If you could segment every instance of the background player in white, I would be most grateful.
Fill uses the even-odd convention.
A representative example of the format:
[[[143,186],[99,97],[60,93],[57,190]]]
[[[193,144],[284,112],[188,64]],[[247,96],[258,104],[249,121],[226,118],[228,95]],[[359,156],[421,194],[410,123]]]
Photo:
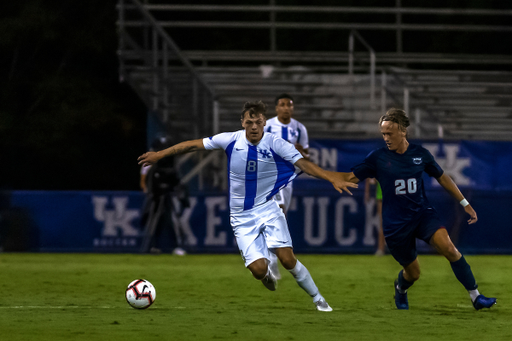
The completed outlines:
[[[309,141],[306,127],[301,123],[292,117],[294,112],[294,99],[288,94],[284,93],[276,97],[275,102],[275,109],[277,116],[267,120],[265,131],[276,135],[293,144],[306,160],[309,160],[308,147],[309,149]],[[279,191],[274,198],[286,214],[290,206],[293,188],[291,182],[287,186]]]
[[[241,121],[244,130],[228,133],[222,133],[208,138],[185,141],[159,152],[147,152],[138,158],[140,165],[153,164],[164,157],[200,150],[224,149],[228,157],[228,167],[230,202],[230,220],[239,249],[247,267],[256,279],[260,280],[270,290],[275,290],[277,282],[268,265],[269,249],[273,250],[285,268],[291,273],[298,283],[312,298],[318,311],[332,311],[318,289],[306,267],[295,257],[286,219],[283,212],[272,198],[277,192],[297,175],[295,165],[308,174],[331,182],[335,189],[341,193],[344,190],[351,194],[347,187],[354,187],[358,185],[341,180],[340,173],[327,171],[304,159],[294,146],[273,134],[264,133],[266,106],[261,101],[245,103]]]

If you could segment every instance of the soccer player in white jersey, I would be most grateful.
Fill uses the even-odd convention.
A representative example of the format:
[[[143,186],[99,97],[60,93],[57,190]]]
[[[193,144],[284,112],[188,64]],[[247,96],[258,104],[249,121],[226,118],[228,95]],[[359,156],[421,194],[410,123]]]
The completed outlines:
[[[335,189],[341,193],[345,190],[351,194],[348,187],[357,188],[355,184],[340,180],[340,173],[327,171],[304,159],[294,146],[275,135],[264,132],[266,107],[263,102],[247,102],[243,107],[241,123],[244,129],[239,131],[218,134],[208,138],[185,141],[159,152],[147,152],[138,158],[140,165],[150,165],[165,157],[200,150],[224,149],[228,157],[230,221],[233,229],[237,244],[246,266],[257,280],[261,280],[265,287],[273,292],[278,283],[268,265],[269,249],[274,251],[284,267],[291,273],[298,283],[312,298],[317,310],[322,311],[333,311],[320,293],[307,268],[295,257],[285,215],[276,202],[272,198],[281,188],[294,179],[297,174],[295,166],[307,174],[330,181]]]
[[[308,147],[309,149],[309,142],[307,130],[305,126],[294,118],[292,118],[294,110],[294,99],[288,94],[284,93],[276,97],[275,102],[275,109],[277,116],[274,117],[268,120],[265,128],[265,132],[270,132],[293,144],[306,160],[309,160]],[[291,181],[287,186],[283,188],[276,194],[274,198],[286,214],[290,206],[293,190]]]

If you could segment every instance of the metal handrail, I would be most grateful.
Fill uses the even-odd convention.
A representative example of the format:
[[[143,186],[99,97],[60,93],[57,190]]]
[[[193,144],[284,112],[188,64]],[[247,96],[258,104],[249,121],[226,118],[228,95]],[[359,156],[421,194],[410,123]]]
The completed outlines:
[[[303,12],[310,13],[314,12],[327,13],[365,13],[388,14],[408,14],[431,15],[512,15],[512,10],[467,9],[441,8],[426,8],[380,7],[328,6],[300,6],[244,5],[192,5],[170,4],[145,4],[144,6],[150,10],[179,11],[256,11],[268,12],[270,11],[281,12]]]
[[[391,90],[387,82],[388,76],[392,76],[402,89],[402,102],[404,111],[412,118],[412,114],[410,111],[410,99],[415,97],[410,90],[407,83],[399,77],[392,67],[382,71],[381,78],[381,110],[383,115],[386,110],[386,96],[389,95],[394,101],[399,102],[400,101]],[[426,108],[416,107],[414,112],[415,118],[415,137],[418,138],[421,136],[421,132],[426,130],[420,124],[421,111],[425,112],[429,116],[430,120],[437,124],[439,129],[443,132],[443,127],[436,116],[431,111]]]
[[[134,3],[137,9],[141,12],[144,17],[151,25],[151,26],[168,45],[178,57],[192,75],[209,91],[213,98],[216,98],[215,93],[208,83],[205,82],[201,75],[197,72],[192,64],[183,54],[174,41],[167,33],[162,27],[161,22],[157,22],[155,18],[151,15],[147,9],[147,5],[143,5],[137,0],[127,0]],[[124,26],[130,26],[128,21],[124,20],[123,23]],[[121,4],[122,4],[124,0],[120,0],[120,9],[124,8]]]
[[[352,29],[349,36],[349,66],[348,64],[349,70],[349,75],[353,75],[354,67],[354,38],[355,36],[370,53],[370,100],[371,108],[374,109],[375,107],[375,81],[376,61],[376,57],[374,49],[370,46],[358,32]]]

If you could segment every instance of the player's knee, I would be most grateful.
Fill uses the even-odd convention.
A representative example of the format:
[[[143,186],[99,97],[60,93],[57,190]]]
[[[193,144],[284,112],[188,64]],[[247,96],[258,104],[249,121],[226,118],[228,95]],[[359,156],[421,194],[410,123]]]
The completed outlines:
[[[268,269],[267,262],[262,259],[260,259],[250,264],[248,267],[252,274],[257,280],[261,280],[262,279],[266,276]]]
[[[294,268],[296,266],[297,260],[293,253],[289,254],[284,255],[281,259],[280,258],[281,263],[285,269],[290,270]]]

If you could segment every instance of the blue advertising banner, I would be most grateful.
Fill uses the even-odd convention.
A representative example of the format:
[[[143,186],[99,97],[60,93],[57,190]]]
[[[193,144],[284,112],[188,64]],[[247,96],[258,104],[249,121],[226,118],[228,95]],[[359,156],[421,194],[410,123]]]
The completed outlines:
[[[144,196],[141,192],[81,191],[14,191],[3,193],[0,226],[0,245],[7,251],[13,240],[25,240],[22,249],[63,252],[139,252],[144,232],[140,225]],[[448,230],[458,248],[467,253],[512,253],[512,233],[505,215],[512,206],[512,177],[507,175],[512,166],[512,143],[472,141],[452,142],[435,141],[429,142],[420,141],[422,145],[431,151],[440,165],[456,182],[479,216],[477,224],[467,225],[467,216],[460,205],[439,186],[435,179],[425,177],[427,194],[431,203],[439,212],[442,223]],[[378,220],[374,201],[364,202],[363,185],[350,196],[336,192],[329,183],[302,174],[294,183],[294,197],[287,217],[296,253],[373,253],[376,247]],[[189,206],[178,219],[186,249],[190,252],[238,252],[229,221],[228,199],[226,193],[192,193]],[[360,163],[371,150],[382,146],[384,142],[380,140],[350,141],[319,140],[311,142],[310,153],[313,161],[327,170],[349,171],[352,166]],[[173,230],[168,228],[157,243],[165,249],[171,248]],[[420,249],[426,252],[432,251],[427,245],[419,244]]]
[[[31,235],[33,251],[68,252],[139,252],[143,234],[140,222],[141,207],[144,197],[141,192],[41,192],[17,191],[11,193],[11,206],[21,210],[35,226]],[[325,190],[320,193],[302,188],[296,188],[288,216],[289,225],[296,253],[373,253],[376,249],[378,221],[374,199],[365,205],[362,189],[355,190],[353,196],[339,194],[333,189]],[[479,215],[478,223],[470,226],[465,222],[468,218],[460,205],[441,189],[434,189],[427,192],[431,202],[439,212],[442,222],[450,233],[456,245],[465,253],[512,253],[512,233],[505,215],[512,201],[512,192],[463,191]],[[188,252],[238,252],[229,221],[228,195],[199,195],[190,197],[190,205],[179,218],[181,231]],[[173,232],[170,227],[159,242],[163,249],[172,247],[168,234]],[[430,247],[419,244],[420,250],[430,252]]]

